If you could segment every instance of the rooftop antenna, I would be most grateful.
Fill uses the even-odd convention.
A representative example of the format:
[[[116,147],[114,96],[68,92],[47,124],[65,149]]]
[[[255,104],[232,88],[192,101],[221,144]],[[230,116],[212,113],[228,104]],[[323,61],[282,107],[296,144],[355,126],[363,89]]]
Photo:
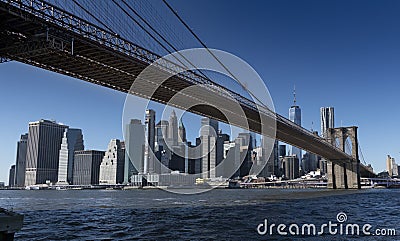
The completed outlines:
[[[312,120],[312,122],[311,125],[312,123],[311,128],[311,132],[313,132],[313,126],[314,124]]]
[[[296,89],[294,84],[294,89],[293,93],[294,97],[294,106],[296,106]]]

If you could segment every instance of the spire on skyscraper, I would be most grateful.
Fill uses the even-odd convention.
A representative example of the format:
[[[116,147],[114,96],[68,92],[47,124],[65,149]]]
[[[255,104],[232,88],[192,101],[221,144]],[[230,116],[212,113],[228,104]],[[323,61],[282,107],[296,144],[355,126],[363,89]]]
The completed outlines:
[[[294,97],[294,106],[296,106],[296,89],[294,84],[294,89],[293,93]]]
[[[185,143],[186,141],[186,131],[183,123],[182,118],[180,118],[179,123],[178,132],[178,136],[179,140],[177,141]]]

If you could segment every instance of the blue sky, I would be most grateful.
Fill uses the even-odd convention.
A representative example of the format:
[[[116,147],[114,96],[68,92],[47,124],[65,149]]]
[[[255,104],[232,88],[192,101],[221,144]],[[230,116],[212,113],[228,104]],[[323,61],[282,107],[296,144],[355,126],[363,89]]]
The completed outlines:
[[[387,153],[400,160],[399,140],[400,132],[398,125],[400,114],[397,110],[400,86],[400,1],[283,1],[215,1],[211,0],[195,1],[169,0],[170,3],[209,47],[223,50],[236,55],[248,62],[261,76],[269,89],[277,112],[287,117],[292,101],[292,88],[296,85],[298,103],[302,109],[302,125],[308,129],[313,128],[320,131],[319,108],[323,106],[335,106],[335,125],[359,125],[359,139],[365,159],[372,164],[376,171],[385,170],[385,160]],[[1,149],[0,172],[0,181],[8,181],[8,168],[15,162],[16,144],[20,134],[27,132],[29,121],[34,121],[42,118],[53,119],[71,126],[83,129],[86,147],[90,149],[104,149],[111,138],[122,138],[121,120],[125,94],[78,80],[14,62],[0,64],[0,106],[2,113],[0,120],[0,145]]]

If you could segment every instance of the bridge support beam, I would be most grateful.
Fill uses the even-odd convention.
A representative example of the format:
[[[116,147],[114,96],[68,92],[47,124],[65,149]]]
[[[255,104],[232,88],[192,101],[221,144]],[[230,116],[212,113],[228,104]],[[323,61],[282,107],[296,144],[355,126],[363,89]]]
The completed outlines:
[[[331,143],[344,152],[350,147],[350,153],[353,159],[341,160],[328,160],[327,165],[328,188],[339,189],[361,189],[360,172],[360,163],[358,153],[358,145],[357,126],[352,126],[350,127],[346,127],[332,128],[328,129],[327,138]],[[351,143],[346,149],[346,141],[348,137]]]
[[[335,164],[331,161],[328,160],[327,163],[327,177],[328,181],[327,184],[327,188],[332,189],[336,189],[336,183],[335,168]]]
[[[345,160],[342,162],[337,162],[327,161],[327,176],[328,180],[327,187],[331,189],[361,189],[360,182],[359,167],[359,163],[353,162],[350,160]]]
[[[351,161],[350,163],[346,163],[345,169],[347,178],[347,188],[352,189],[361,189],[360,170],[360,163],[355,161]]]

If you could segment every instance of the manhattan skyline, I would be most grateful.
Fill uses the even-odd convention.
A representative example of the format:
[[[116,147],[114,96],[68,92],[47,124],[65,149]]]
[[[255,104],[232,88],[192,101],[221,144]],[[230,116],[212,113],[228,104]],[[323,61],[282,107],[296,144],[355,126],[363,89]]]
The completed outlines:
[[[248,5],[215,3],[206,0],[203,4],[190,3],[179,1],[171,1],[172,4],[210,47],[219,48],[237,55],[247,61],[258,71],[268,87],[274,101],[276,112],[285,116],[292,103],[292,87],[296,85],[298,105],[302,108],[302,127],[319,131],[319,107],[331,106],[335,108],[335,126],[347,126],[354,125],[359,126],[359,138],[365,159],[379,172],[385,169],[385,160],[387,153],[399,159],[398,129],[395,129],[399,115],[392,110],[397,102],[398,79],[400,75],[397,64],[398,52],[397,43],[400,37],[396,30],[399,17],[396,13],[400,6],[395,2],[381,4],[370,2],[362,2],[369,7],[355,14],[354,10],[359,6],[355,1],[347,4],[343,1],[324,3],[309,1],[300,3],[292,2],[288,7],[284,3],[271,2]],[[1,168],[7,170],[16,159],[16,143],[20,135],[27,132],[27,123],[43,118],[56,120],[83,130],[86,149],[104,149],[112,138],[122,139],[122,112],[125,94],[15,62],[0,64],[1,106],[3,113],[0,123],[2,154]],[[214,9],[206,19],[196,13],[195,8],[206,8],[210,6]],[[243,11],[254,12],[245,19],[233,19]],[[8,172],[0,172],[0,181],[6,181]],[[190,141],[198,134],[189,131],[187,135]],[[285,10],[281,17],[274,13],[274,9]],[[317,6],[324,11],[313,11]],[[222,17],[216,15],[226,10]],[[292,14],[290,20],[284,18]],[[293,19],[301,20],[293,23]],[[238,26],[239,30],[231,26]]]

